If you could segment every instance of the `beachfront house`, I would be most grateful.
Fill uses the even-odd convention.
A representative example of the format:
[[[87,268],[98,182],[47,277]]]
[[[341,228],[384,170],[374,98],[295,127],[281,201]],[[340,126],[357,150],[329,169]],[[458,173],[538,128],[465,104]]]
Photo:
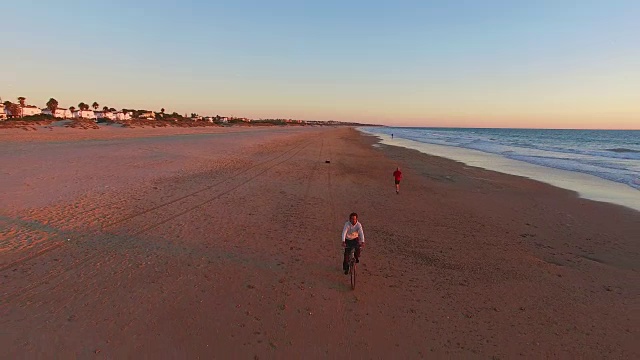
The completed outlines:
[[[51,115],[57,118],[68,119],[72,118],[74,116],[73,115],[69,109],[61,108],[56,108],[54,112],[47,108],[43,109],[42,110],[42,114],[49,115]]]
[[[6,113],[4,104],[1,104],[0,102],[0,120],[6,120],[7,118],[7,113]]]
[[[10,110],[6,109],[6,113],[8,116],[17,117],[22,117],[39,115],[42,113],[41,109],[35,106],[31,105],[27,105],[23,107],[18,106],[19,110],[21,111],[17,114],[12,114]]]
[[[138,116],[138,118],[142,119],[146,119],[151,120],[155,119],[155,113],[152,111],[142,111]]]
[[[116,115],[113,113],[109,111],[95,111],[96,120],[97,119],[101,119],[112,120],[110,121],[116,120]]]
[[[129,112],[124,112],[120,111],[115,114],[115,119],[118,121],[130,120],[131,118],[131,116]]]
[[[41,109],[36,106],[32,105],[26,105],[26,106],[22,108],[22,116],[33,116],[42,114],[42,113]]]
[[[90,119],[96,119],[96,116],[94,111],[92,110],[75,110],[73,114],[73,118]]]

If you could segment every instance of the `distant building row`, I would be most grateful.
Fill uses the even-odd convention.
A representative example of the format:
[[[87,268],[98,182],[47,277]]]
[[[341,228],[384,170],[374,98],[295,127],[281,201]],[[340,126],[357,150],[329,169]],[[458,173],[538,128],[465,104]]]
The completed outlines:
[[[17,104],[11,108],[16,109],[17,114],[12,114],[10,109],[5,107],[4,103],[0,103],[0,120],[4,120],[10,117],[23,117],[34,116],[43,114],[62,119],[89,119],[96,120],[105,119],[115,121],[121,121],[130,120],[134,113],[126,111],[105,111],[83,110],[76,109],[72,112],[70,109],[62,108],[57,108],[53,111],[48,108],[41,109],[36,106],[30,105],[21,106]],[[202,121],[227,123],[240,121],[246,123],[250,123],[254,120],[248,118],[222,117],[218,116],[212,117],[209,116],[203,117],[196,114],[192,114],[190,119],[194,121]],[[289,119],[262,119],[254,121],[259,123],[270,122],[291,123],[317,125],[328,125],[341,124],[336,121],[309,121]],[[135,118],[151,120],[162,114],[162,118],[170,117],[173,115],[169,115],[144,110],[146,111],[135,111]]]
[[[51,115],[57,118],[68,119],[76,118],[91,119],[105,119],[122,121],[131,119],[131,114],[127,112],[94,111],[92,110],[76,110],[72,112],[68,109],[62,108],[57,108],[53,113],[49,108],[41,109],[32,105],[27,105],[20,108],[21,113],[16,114],[12,114],[10,110],[5,108],[4,104],[0,104],[0,120],[6,119],[8,117],[22,117],[39,115],[43,114],[47,115]]]

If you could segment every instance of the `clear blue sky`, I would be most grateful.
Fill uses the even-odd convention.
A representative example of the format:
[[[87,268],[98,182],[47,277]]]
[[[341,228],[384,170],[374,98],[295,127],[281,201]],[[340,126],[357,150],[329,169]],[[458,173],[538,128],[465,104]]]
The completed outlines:
[[[16,1],[2,5],[0,73],[0,95],[5,100],[25,95],[29,102],[43,107],[49,97],[55,97],[64,107],[97,100],[102,106],[135,108],[243,116],[349,120],[413,126],[597,127],[640,128],[640,1],[425,1],[316,1],[314,5],[299,1],[80,1]]]

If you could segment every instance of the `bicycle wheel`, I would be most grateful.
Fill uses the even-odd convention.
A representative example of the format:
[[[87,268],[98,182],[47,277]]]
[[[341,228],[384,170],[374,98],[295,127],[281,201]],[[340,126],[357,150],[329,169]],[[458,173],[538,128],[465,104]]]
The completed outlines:
[[[352,290],[355,290],[356,282],[356,265],[355,261],[352,260],[350,263],[350,270],[351,286]]]

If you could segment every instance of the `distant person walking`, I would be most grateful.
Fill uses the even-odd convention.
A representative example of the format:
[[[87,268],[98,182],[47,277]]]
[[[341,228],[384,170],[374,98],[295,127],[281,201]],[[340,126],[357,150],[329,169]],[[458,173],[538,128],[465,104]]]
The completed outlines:
[[[392,134],[392,140],[394,138],[394,134],[392,132],[391,136]]]
[[[396,193],[399,194],[400,182],[402,179],[402,173],[399,167],[397,167],[393,174],[395,182],[396,189]]]

